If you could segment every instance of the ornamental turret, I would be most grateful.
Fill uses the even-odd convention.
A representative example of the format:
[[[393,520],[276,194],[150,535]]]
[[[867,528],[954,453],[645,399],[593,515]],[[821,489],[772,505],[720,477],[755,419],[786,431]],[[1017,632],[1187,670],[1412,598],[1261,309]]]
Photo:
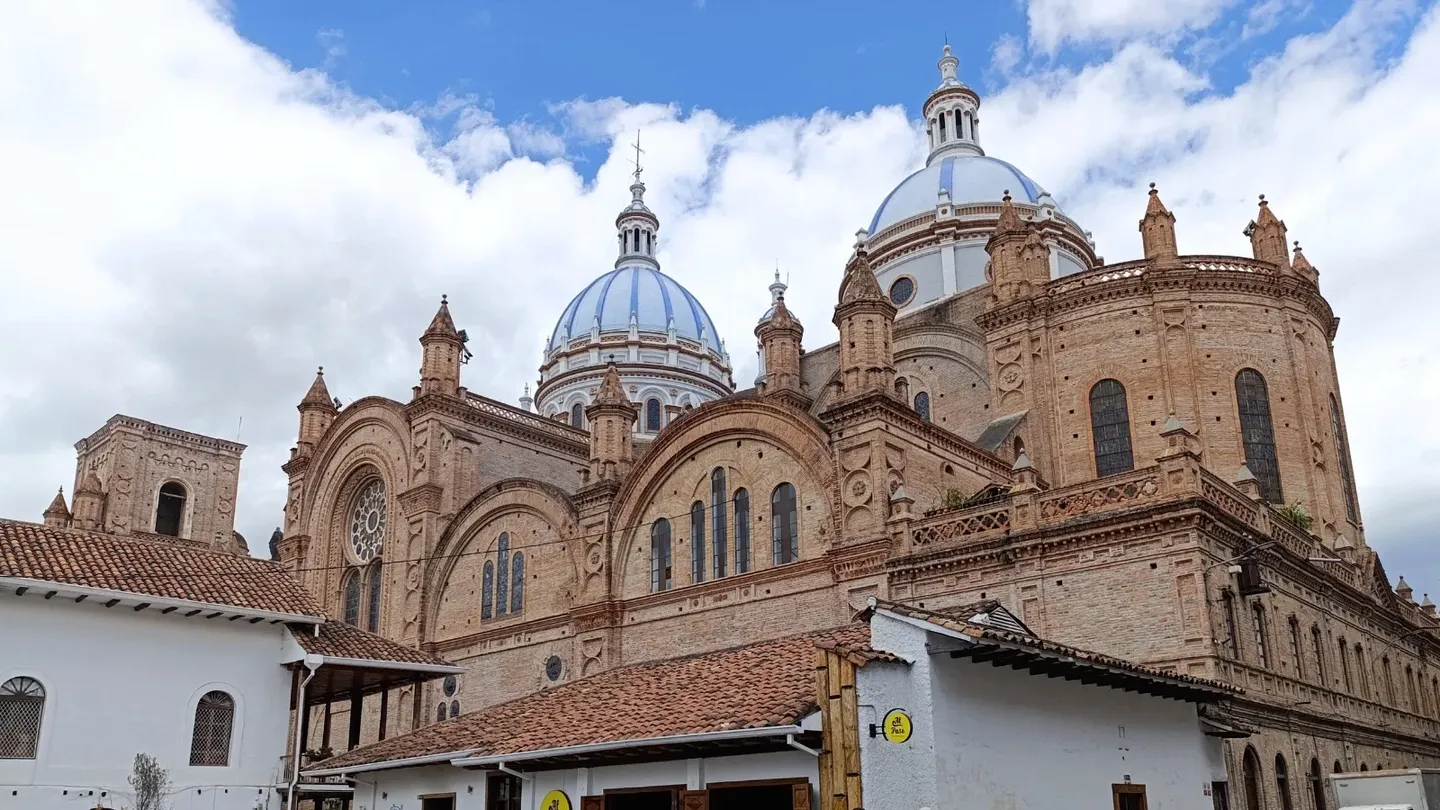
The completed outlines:
[[[329,429],[338,412],[335,402],[328,391],[324,377],[323,367],[319,367],[314,380],[297,407],[300,414],[300,421],[296,452],[296,456],[308,456]]]
[[[421,384],[415,390],[415,396],[431,393],[438,393],[450,396],[459,396],[460,367],[466,352],[464,335],[457,330],[448,308],[448,300],[443,294],[440,307],[420,339],[422,350]]]
[[[101,482],[93,470],[89,470],[84,476],[75,491],[73,502],[73,513],[71,525],[75,528],[98,531],[103,529],[105,498]]]
[[[783,394],[798,398],[801,394],[800,362],[802,351],[803,327],[786,306],[783,293],[786,286],[779,282],[779,274],[777,269],[775,283],[771,285],[773,298],[771,310],[756,327],[755,334],[759,342],[762,365],[762,381],[758,386],[763,396],[773,396]]]
[[[584,409],[590,436],[590,467],[588,483],[622,479],[629,472],[633,462],[633,427],[639,411],[625,393],[616,363],[609,363],[593,404]]]
[[[930,149],[926,164],[931,165],[943,157],[953,155],[985,155],[978,138],[978,110],[980,99],[977,93],[957,78],[958,60],[947,43],[938,64],[941,75],[941,83],[929,96],[922,107]]]
[[[987,241],[986,249],[990,257],[990,279],[995,303],[1001,304],[1028,297],[1043,288],[1050,281],[1050,252],[1035,226],[1022,221],[1007,189],[1004,195],[995,230]]]
[[[871,268],[864,238],[859,236],[840,289],[833,320],[839,331],[839,362],[841,397],[850,397],[876,391],[892,393],[895,374],[893,355],[893,327],[897,308],[882,292]]]
[[[1142,236],[1143,251],[1146,259],[1161,265],[1174,263],[1178,256],[1176,239],[1174,214],[1168,210],[1160,199],[1154,183],[1151,182],[1145,214],[1139,223],[1139,229]]]
[[[1244,230],[1244,234],[1251,239],[1253,257],[1258,260],[1276,264],[1283,274],[1291,271],[1287,239],[1287,229],[1285,223],[1273,214],[1263,194],[1259,196],[1259,211],[1255,220],[1251,221]]]
[[[69,526],[72,517],[66,502],[62,487],[52,501],[43,514],[44,525],[51,528],[65,528]]]

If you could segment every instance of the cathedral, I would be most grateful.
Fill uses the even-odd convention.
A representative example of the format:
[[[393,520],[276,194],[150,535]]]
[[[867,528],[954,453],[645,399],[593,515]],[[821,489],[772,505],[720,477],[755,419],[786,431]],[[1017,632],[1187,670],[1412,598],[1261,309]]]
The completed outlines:
[[[997,599],[1043,637],[1245,690],[1206,723],[1227,740],[1230,804],[1246,808],[1325,807],[1325,773],[1440,763],[1440,625],[1433,603],[1390,581],[1364,536],[1332,347],[1339,323],[1319,288],[1319,274],[1263,196],[1248,226],[1251,257],[1180,253],[1176,220],[1154,187],[1136,206],[1143,259],[1106,265],[1089,235],[1036,180],[982,148],[979,93],[960,80],[948,45],[922,110],[930,155],[879,204],[836,279],[836,343],[809,348],[778,277],[754,329],[761,364],[753,387],[737,391],[724,342],[702,304],[657,262],[660,221],[646,204],[639,169],[615,224],[617,261],[564,305],[544,349],[536,388],[515,407],[464,388],[465,337],[445,300],[420,338],[420,379],[406,400],[371,395],[339,408],[319,373],[301,401],[283,525],[271,549],[335,617],[467,667],[465,675],[396,691],[386,720],[367,703],[363,735],[369,741],[630,663],[717,649],[845,624],[873,596],[935,610]],[[87,492],[115,486],[103,464],[83,469],[73,517],[59,498],[54,521],[100,520]],[[180,517],[213,544],[230,543],[228,500],[222,521]]]

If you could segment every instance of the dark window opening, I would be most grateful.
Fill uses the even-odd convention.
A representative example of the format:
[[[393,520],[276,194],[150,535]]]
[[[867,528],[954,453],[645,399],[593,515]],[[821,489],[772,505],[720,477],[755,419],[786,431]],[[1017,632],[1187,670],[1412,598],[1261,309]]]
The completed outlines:
[[[46,695],[43,685],[36,679],[24,676],[7,679],[0,687],[0,759],[36,759]]]
[[[1247,467],[1257,479],[1262,497],[1273,504],[1283,502],[1283,497],[1267,386],[1263,377],[1257,370],[1246,368],[1237,373],[1235,384],[1238,412]]]
[[[512,570],[512,575],[510,611],[512,615],[519,615],[523,609],[525,566],[526,561],[523,553],[516,551],[511,564]]]
[[[344,623],[358,627],[360,623],[360,616],[362,596],[362,588],[361,575],[358,569],[352,569],[347,572],[343,589],[343,613]]]
[[[750,513],[748,491],[743,488],[736,491],[734,498],[735,520],[735,573],[740,574],[747,573],[750,569]]]
[[[487,560],[484,564],[482,578],[482,593],[481,616],[482,620],[487,620],[492,618],[494,614],[494,562]]]
[[[604,810],[676,810],[679,806],[678,790],[671,788],[614,792],[607,792],[604,796]]]
[[[187,498],[186,490],[180,483],[169,482],[160,487],[155,519],[154,533],[169,536],[179,537]]]
[[[793,485],[787,482],[777,486],[772,493],[772,533],[773,545],[772,552],[774,564],[785,564],[798,560],[798,521],[796,491]]]
[[[670,522],[663,518],[658,520],[652,525],[651,536],[651,564],[652,592],[661,592],[670,590],[673,586],[673,578]]]
[[[1314,810],[1326,810],[1324,778],[1321,765],[1318,759],[1312,758],[1310,766],[1309,780]]]
[[[1109,379],[1098,382],[1091,390],[1090,395],[1093,440],[1097,477],[1103,477],[1133,470],[1134,466],[1125,388],[1118,380]]]
[[[233,697],[222,691],[211,691],[202,696],[196,708],[192,738],[190,766],[228,766],[235,707]]]
[[[809,791],[809,785],[789,784],[769,784],[767,785],[739,785],[731,787],[719,787],[708,790],[709,810],[795,810],[795,790]]]
[[[1283,755],[1277,754],[1275,762],[1275,773],[1277,792],[1282,810],[1293,810],[1293,804],[1287,766]]]
[[[486,810],[521,810],[521,791],[522,781],[517,777],[511,774],[493,773],[488,775],[486,786]]]
[[[916,394],[914,400],[914,409],[921,418],[927,422],[931,421],[930,399],[928,393],[923,391]]]
[[[645,428],[647,432],[658,432],[661,428],[661,419],[662,413],[661,404],[659,400],[655,398],[651,398],[646,401],[646,423]]]
[[[700,583],[705,581],[706,566],[705,539],[705,507],[701,501],[696,501],[692,504],[691,513],[692,570],[692,582]]]
[[[1114,784],[1112,788],[1113,807],[1117,810],[1147,810],[1147,797],[1144,785],[1130,784]]]
[[[711,508],[712,526],[713,568],[715,578],[722,578],[727,575],[728,527],[727,523],[728,513],[726,474],[724,467],[717,467],[712,471],[711,480],[712,485],[711,492],[712,504]]]
[[[382,601],[383,570],[380,560],[376,559],[369,568],[367,576],[368,587],[367,622],[366,629],[370,632],[375,633],[379,632]]]
[[[1262,810],[1260,795],[1260,765],[1258,757],[1253,748],[1247,747],[1243,757],[1243,783],[1245,799],[1245,810]]]
[[[577,428],[582,427],[583,411],[581,403],[576,402],[571,408],[570,415],[570,424]]]
[[[510,569],[509,534],[502,532],[498,539],[497,550],[496,605],[496,616],[502,616],[506,614],[508,606]]]

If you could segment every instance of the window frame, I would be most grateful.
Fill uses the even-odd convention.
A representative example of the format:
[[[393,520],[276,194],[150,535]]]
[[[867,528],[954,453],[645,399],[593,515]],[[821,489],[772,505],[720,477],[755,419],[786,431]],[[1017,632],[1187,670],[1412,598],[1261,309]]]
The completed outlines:
[[[649,433],[658,433],[663,425],[663,411],[661,402],[657,397],[651,396],[645,400],[645,430]]]
[[[365,585],[365,607],[366,631],[379,634],[382,620],[383,594],[383,568],[381,559],[378,557],[367,566]]]
[[[707,563],[705,531],[706,527],[705,506],[703,500],[697,500],[692,503],[690,514],[691,544],[692,559],[691,564],[692,585],[706,582]]]
[[[932,422],[930,397],[927,391],[922,390],[915,393],[913,397],[913,409],[920,418],[927,422]]]
[[[46,705],[49,699],[49,691],[43,681],[34,675],[16,674],[0,683],[0,690],[10,690],[11,694],[0,694],[0,717],[4,717],[10,711],[16,712],[9,724],[0,723],[0,730],[12,724],[18,731],[20,723],[27,719],[19,713],[33,714],[33,738],[28,741],[28,747],[23,746],[25,739],[17,733],[15,739],[10,741],[0,739],[0,761],[11,760],[37,760],[45,729]],[[38,690],[39,694],[35,695],[32,690]]]
[[[160,535],[181,538],[185,537],[186,519],[190,501],[189,494],[189,489],[183,482],[173,479],[168,479],[160,484],[156,492],[156,499],[152,525],[153,532]],[[178,498],[178,504],[174,518],[175,524],[173,533],[163,530],[160,524],[162,507],[173,502]],[[176,495],[165,491],[171,488],[178,489],[180,494]],[[167,502],[166,498],[173,499]]]
[[[1263,770],[1258,754],[1253,746],[1247,745],[1242,755],[1242,787],[1245,799],[1245,810],[1263,810],[1263,790],[1261,786],[1263,782]]]
[[[777,566],[791,563],[799,560],[799,531],[798,522],[799,506],[798,491],[792,482],[782,482],[772,489],[771,502],[772,544],[772,564]],[[789,498],[789,509],[788,518],[782,522],[784,504],[780,501],[783,494]]]
[[[651,593],[669,592],[674,586],[672,526],[668,518],[659,518],[651,524]]]
[[[1265,669],[1270,669],[1273,662],[1271,658],[1272,651],[1269,646],[1268,629],[1268,619],[1264,605],[1258,601],[1251,603],[1252,625],[1256,646],[1258,665]]]
[[[1092,448],[1097,479],[1134,471],[1134,448],[1128,406],[1128,393],[1123,383],[1114,378],[1106,378],[1096,382],[1091,388],[1088,397],[1091,424]]]
[[[1276,790],[1280,803],[1280,810],[1294,810],[1294,801],[1290,783],[1288,765],[1282,753],[1277,753],[1274,762]]]
[[[735,549],[734,570],[737,575],[748,573],[751,569],[751,541],[749,491],[743,486],[735,490],[732,500],[735,517]]]
[[[727,577],[729,568],[728,561],[728,497],[727,474],[724,466],[716,466],[711,473],[711,545],[713,569],[713,578],[718,579]]]
[[[1305,668],[1303,658],[1303,647],[1301,640],[1299,618],[1292,614],[1288,619],[1289,639],[1295,669],[1294,676],[1298,679],[1303,679],[1305,675]]]
[[[220,688],[206,690],[196,701],[192,715],[192,732],[189,761],[190,767],[229,767],[235,740],[235,722],[238,711],[238,702],[232,693]],[[202,729],[202,710],[215,716],[209,719],[209,726]],[[207,700],[213,696],[219,696],[224,699],[212,701],[207,708]],[[223,752],[223,761],[199,761],[207,758],[218,759]],[[202,744],[202,732],[213,736]],[[218,735],[223,732],[223,742]]]
[[[342,582],[341,591],[341,610],[344,624],[359,628],[364,612],[364,594],[365,590],[363,572],[361,566],[348,566]]]
[[[1236,373],[1234,380],[1234,390],[1240,435],[1246,466],[1257,480],[1262,498],[1271,503],[1284,503],[1283,486],[1280,473],[1277,442],[1273,424],[1273,416],[1266,378],[1256,369],[1247,366]]]

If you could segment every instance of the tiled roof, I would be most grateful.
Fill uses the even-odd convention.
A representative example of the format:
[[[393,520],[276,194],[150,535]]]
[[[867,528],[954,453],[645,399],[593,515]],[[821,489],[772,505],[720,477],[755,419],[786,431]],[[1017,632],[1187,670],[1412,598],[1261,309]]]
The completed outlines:
[[[402,645],[342,622],[327,621],[318,627],[318,636],[315,626],[295,626],[291,628],[292,634],[297,642],[306,653],[317,654],[331,658],[344,658],[437,666],[450,666],[449,662],[419,650]]]
[[[455,752],[479,756],[504,755],[589,744],[795,724],[815,709],[814,652],[817,644],[839,644],[861,648],[869,647],[869,627],[860,623],[829,631],[803,635],[710,653],[631,666],[605,672],[338,755],[319,766],[325,770]]]
[[[1192,686],[1204,690],[1240,694],[1244,690],[1218,681],[1170,672],[1099,653],[1083,650],[1036,637],[968,622],[943,613],[932,611],[906,604],[874,600],[875,607],[962,633],[980,642],[987,640],[1000,642],[1006,645],[1104,667],[1153,680]]]
[[[58,529],[18,521],[0,520],[0,577],[16,577],[90,588],[285,614],[319,617],[323,612],[301,584],[276,563],[250,557],[182,546],[169,542],[71,529]]]

